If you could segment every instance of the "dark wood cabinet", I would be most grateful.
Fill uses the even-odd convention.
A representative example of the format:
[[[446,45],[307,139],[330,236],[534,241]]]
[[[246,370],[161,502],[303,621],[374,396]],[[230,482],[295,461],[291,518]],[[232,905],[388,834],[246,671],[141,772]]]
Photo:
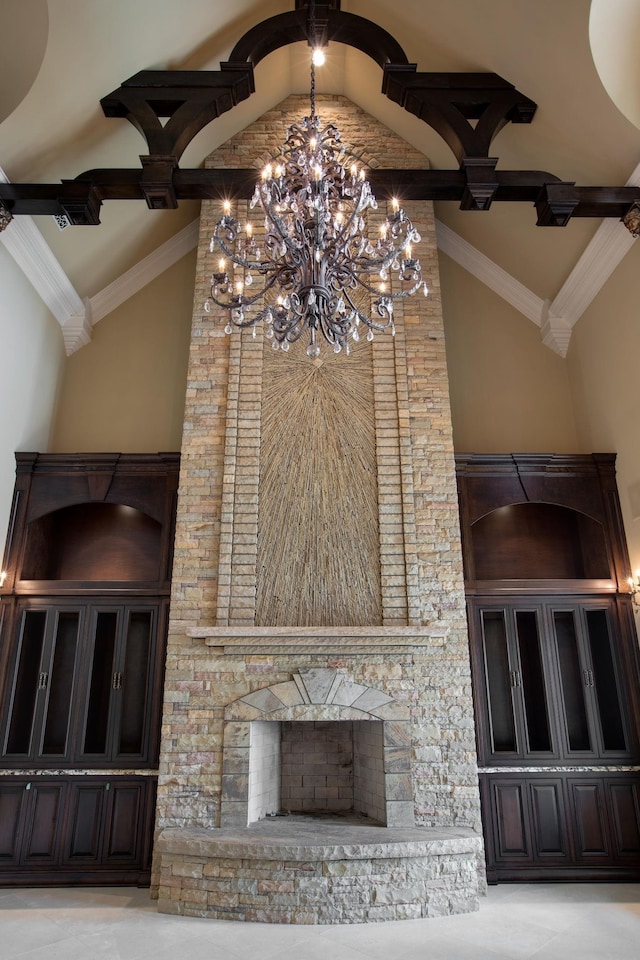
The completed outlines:
[[[529,771],[513,775],[494,774],[481,776],[481,784],[489,881],[505,880],[566,879],[637,879],[640,860],[640,775],[628,773],[606,774],[557,772],[553,774]]]
[[[152,777],[130,776],[111,778],[92,776],[45,776],[35,778],[0,777],[0,870],[4,882],[19,885],[32,885],[37,870],[36,882],[65,884],[122,882],[145,885],[149,881],[151,844],[156,780]]]
[[[0,884],[148,883],[157,774],[166,629],[179,458],[175,454],[147,455],[92,454],[84,456],[18,454],[14,506],[4,564],[7,576],[0,598]]]
[[[489,880],[578,879],[640,879],[639,660],[632,605],[627,586],[629,567],[615,482],[613,455],[584,457],[530,455],[457,457],[457,463],[481,793]]]

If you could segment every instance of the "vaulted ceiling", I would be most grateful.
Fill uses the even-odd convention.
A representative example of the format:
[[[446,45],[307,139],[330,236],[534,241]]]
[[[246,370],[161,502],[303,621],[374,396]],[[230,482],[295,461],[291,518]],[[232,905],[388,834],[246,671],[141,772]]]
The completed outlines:
[[[639,21],[635,0],[605,0],[475,0],[342,0],[341,9],[377,23],[394,37],[420,72],[489,72],[499,74],[539,106],[530,125],[508,124],[494,140],[490,154],[499,158],[497,170],[543,170],[581,186],[622,186],[633,176],[640,161],[640,114],[633,40]],[[57,183],[94,168],[139,166],[139,156],[148,152],[144,140],[126,120],[105,117],[99,101],[139,70],[218,70],[242,35],[257,23],[294,8],[294,0],[237,0],[232,4],[212,0],[3,0],[0,16],[4,43],[0,72],[0,167],[13,183]],[[563,354],[573,325],[634,240],[619,221],[575,218],[564,227],[536,227],[537,213],[532,203],[494,203],[488,211],[462,211],[457,202],[438,201],[439,246],[539,325],[546,343]],[[33,275],[38,262],[50,264],[47,276],[33,282],[54,285],[54,312],[64,327],[66,313],[77,322],[69,326],[68,349],[81,343],[80,326],[92,323],[83,300],[93,306],[93,323],[108,314],[109,307],[193,244],[197,201],[181,201],[177,211],[149,210],[143,201],[108,201],[102,207],[100,225],[60,229],[51,216],[35,216],[34,224],[9,227],[0,238]],[[381,68],[357,49],[332,42],[326,66],[318,74],[318,90],[345,95],[423,152],[436,170],[458,169],[453,153],[436,131],[382,95]],[[181,166],[198,167],[209,152],[292,93],[308,91],[308,48],[300,42],[270,53],[255,69],[255,93],[198,133],[181,159]]]

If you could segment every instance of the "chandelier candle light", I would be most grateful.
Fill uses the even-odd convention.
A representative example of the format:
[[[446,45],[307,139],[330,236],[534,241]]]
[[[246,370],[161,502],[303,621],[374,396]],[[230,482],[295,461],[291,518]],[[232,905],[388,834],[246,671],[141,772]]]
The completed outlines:
[[[286,351],[307,332],[308,336],[307,356],[315,360],[320,354],[320,336],[338,352],[349,353],[350,341],[358,341],[364,328],[368,340],[373,340],[375,331],[391,330],[394,334],[393,301],[428,289],[412,247],[421,237],[395,198],[391,203],[392,209],[374,240],[367,235],[366,208],[378,209],[364,170],[356,161],[349,163],[339,130],[333,124],[322,126],[315,107],[315,66],[325,59],[321,50],[314,51],[311,68],[310,116],[291,126],[279,156],[264,168],[249,206],[260,204],[265,216],[265,239],[259,244],[249,223],[243,228],[231,212],[231,204],[225,200],[224,213],[214,230],[209,249],[221,253],[204,309],[211,313],[212,303],[228,312],[227,333],[236,328],[253,327],[253,333],[262,321],[274,348]],[[370,305],[370,313],[363,312],[364,297]]]

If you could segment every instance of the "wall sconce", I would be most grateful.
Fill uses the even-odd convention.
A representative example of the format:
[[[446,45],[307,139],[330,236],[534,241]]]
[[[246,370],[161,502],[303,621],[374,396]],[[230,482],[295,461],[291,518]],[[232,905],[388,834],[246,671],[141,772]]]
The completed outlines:
[[[640,608],[640,570],[636,570],[634,577],[629,577],[627,581],[629,585],[631,598],[634,605]]]
[[[0,588],[4,587],[5,582],[7,577],[7,571],[3,569],[0,573]]]

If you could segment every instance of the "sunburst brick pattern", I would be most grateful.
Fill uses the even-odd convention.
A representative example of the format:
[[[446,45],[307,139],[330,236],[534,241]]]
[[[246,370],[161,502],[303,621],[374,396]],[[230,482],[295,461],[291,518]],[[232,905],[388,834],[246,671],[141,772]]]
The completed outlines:
[[[360,341],[349,359],[325,349],[319,362],[311,363],[302,348],[285,355],[266,349],[264,369],[258,553],[257,625],[370,625],[381,623],[380,571],[375,430],[372,381],[371,345]]]

